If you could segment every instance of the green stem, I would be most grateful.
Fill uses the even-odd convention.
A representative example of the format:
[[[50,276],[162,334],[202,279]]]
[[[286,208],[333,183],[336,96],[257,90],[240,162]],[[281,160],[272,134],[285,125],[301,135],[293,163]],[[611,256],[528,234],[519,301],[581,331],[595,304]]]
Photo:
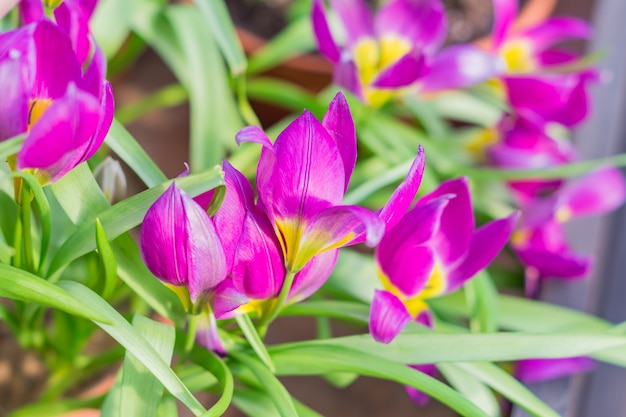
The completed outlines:
[[[187,336],[185,342],[184,353],[184,357],[187,357],[193,348],[195,343],[195,339],[197,328],[197,314],[190,314],[188,317]]]
[[[24,266],[27,271],[34,272],[33,251],[31,228],[31,209],[30,188],[23,182],[22,189],[22,203],[20,211],[23,228],[23,240],[24,252],[23,250]]]
[[[259,332],[262,336],[266,333],[267,327],[278,315],[280,311],[284,305],[288,295],[291,289],[295,276],[295,272],[287,271],[281,290],[278,297],[276,301],[267,312],[261,319],[258,326]]]

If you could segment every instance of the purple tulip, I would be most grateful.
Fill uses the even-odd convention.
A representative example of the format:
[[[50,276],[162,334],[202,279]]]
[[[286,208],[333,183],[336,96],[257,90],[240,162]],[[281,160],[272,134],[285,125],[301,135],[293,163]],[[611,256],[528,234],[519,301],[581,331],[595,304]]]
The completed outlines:
[[[428,72],[428,60],[444,41],[447,29],[444,7],[440,0],[393,0],[386,3],[374,17],[363,0],[330,0],[331,8],[338,16],[344,30],[345,44],[340,46],[335,42],[336,38],[331,32],[322,0],[314,0],[312,14],[313,29],[320,52],[335,65],[334,80],[337,84],[357,95],[364,101],[375,106],[382,105],[400,91],[410,86]]]
[[[209,297],[214,290],[225,280],[228,272],[225,254],[218,236],[213,222],[206,213],[192,198],[173,183],[155,202],[146,213],[140,232],[140,242],[141,256],[148,268],[157,278],[170,285],[188,288],[190,299],[195,308]]]
[[[589,273],[592,261],[590,257],[577,254],[571,250],[567,242],[563,228],[563,223],[575,217],[602,214],[613,210],[622,204],[626,198],[626,183],[620,171],[614,168],[603,168],[586,175],[575,181],[566,185],[547,198],[538,198],[524,206],[521,225],[511,240],[515,251],[526,268],[526,293],[532,297],[536,296],[541,280],[547,278],[576,279],[584,277]]]
[[[298,273],[317,255],[357,242],[364,235],[366,244],[373,247],[378,243],[384,231],[384,222],[374,213],[361,207],[340,205],[356,162],[356,138],[354,125],[345,97],[339,92],[331,103],[322,123],[316,120],[310,112],[306,111],[285,129],[272,144],[259,127],[247,127],[237,134],[238,143],[246,141],[261,143],[263,147],[257,171],[258,204],[265,212],[281,248],[285,266],[290,273]]]
[[[24,133],[28,134],[17,157],[17,169],[33,169],[42,182],[56,181],[80,163],[90,158],[97,150],[103,141],[113,118],[113,97],[110,84],[105,80],[106,60],[100,50],[96,49],[91,61],[84,72],[66,33],[50,21],[44,20],[0,35],[0,89],[3,93],[3,99],[0,105],[0,141]]]
[[[424,300],[454,291],[490,263],[507,241],[513,230],[518,215],[494,221],[474,230],[474,221],[467,179],[462,178],[442,183],[436,190],[420,199],[415,207],[405,214],[396,225],[387,230],[376,251],[375,255],[384,289],[376,291],[370,312],[370,331],[375,340],[388,344],[402,329],[411,320],[430,326],[431,321],[427,305]]]

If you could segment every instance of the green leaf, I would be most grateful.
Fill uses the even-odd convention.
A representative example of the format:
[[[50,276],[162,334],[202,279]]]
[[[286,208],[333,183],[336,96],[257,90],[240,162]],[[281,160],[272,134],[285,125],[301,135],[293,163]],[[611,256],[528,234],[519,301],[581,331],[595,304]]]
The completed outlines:
[[[184,404],[197,416],[203,415],[205,409],[182,382],[147,340],[140,335],[119,313],[104,300],[92,291],[77,282],[63,281],[58,284],[73,296],[84,301],[98,310],[110,321],[112,325],[96,322],[96,324],[112,337],[139,360],[161,383],[169,392]]]
[[[440,116],[454,120],[472,123],[487,127],[495,126],[502,114],[502,110],[466,91],[459,90],[455,91],[450,91],[439,95],[431,101]]]
[[[81,398],[63,399],[57,400],[53,403],[37,403],[28,405],[18,409],[8,414],[8,417],[57,417],[80,409],[91,408],[98,408],[103,400],[100,396],[95,398]]]
[[[470,325],[473,332],[490,333],[497,331],[497,299],[498,295],[497,290],[490,277],[486,271],[482,271],[476,276],[465,284],[465,292],[471,312]]]
[[[98,2],[92,18],[90,19],[89,26],[92,33],[97,41],[98,45],[109,59],[114,56],[121,47],[128,36],[130,32],[130,14],[128,8],[128,2],[125,0],[109,0]],[[115,21],[115,25],[110,23]]]
[[[108,322],[108,317],[88,303],[84,303],[83,300],[76,298],[63,289],[39,277],[22,270],[9,265],[0,264],[0,296],[22,301],[30,303],[34,303],[58,309],[66,312],[75,315],[95,321]]]
[[[276,36],[249,59],[248,68],[248,73],[251,74],[257,73],[270,68],[290,58],[315,49],[316,45],[313,37],[310,18],[307,16],[292,23]]]
[[[0,159],[4,160],[8,157],[15,154],[20,150],[23,143],[26,138],[27,134],[22,134],[6,140],[0,142]]]
[[[270,371],[274,373],[275,368],[263,342],[250,318],[247,314],[241,314],[235,316],[236,321],[250,345],[259,358]]]
[[[148,187],[153,187],[167,180],[167,178],[128,131],[127,131],[119,121],[114,120],[106,137],[105,142],[137,175]]]
[[[289,82],[272,78],[262,77],[258,77],[248,81],[247,87],[247,91],[250,98],[269,103],[275,104],[280,107],[299,112],[306,108],[318,116],[323,115],[326,110],[326,105],[321,103],[315,96],[299,86]]]
[[[192,172],[199,171],[220,163],[224,155],[224,146],[235,147],[234,136],[243,125],[233,92],[229,88],[230,82],[224,63],[210,29],[194,7],[186,5],[169,6],[166,14],[182,51],[187,74],[183,77],[175,70],[177,76],[187,89],[190,99],[190,118],[191,123],[189,160]]]
[[[117,279],[117,264],[112,250],[105,232],[99,219],[96,219],[96,243],[101,267],[103,282],[101,294],[104,299],[108,298],[112,293],[115,287]]]
[[[116,415],[143,416],[154,416],[163,394],[163,386],[159,381],[143,363],[131,353],[127,351],[122,370],[122,377],[120,387],[120,406]],[[169,363],[172,358],[175,340],[175,331],[174,327],[151,320],[143,316],[136,314],[133,319],[133,326],[136,330],[154,349],[165,363]]]
[[[270,353],[280,349],[303,349],[322,345],[330,347],[341,347],[391,359],[396,362],[415,364],[429,364],[441,362],[475,361],[504,361],[531,358],[556,358],[578,356],[618,346],[626,345],[626,338],[601,334],[544,334],[522,333],[462,334],[439,334],[432,332],[401,333],[391,343],[384,345],[374,341],[369,334],[352,336],[282,345],[272,349]]]
[[[266,393],[256,389],[246,388],[239,388],[235,393],[233,399],[233,403],[242,411],[249,416],[254,417],[258,416],[269,417],[280,417],[275,405]],[[295,399],[293,399],[294,406],[297,412],[299,417],[322,417],[321,415]]]
[[[256,377],[265,390],[268,395],[272,400],[281,417],[298,417],[298,414],[293,403],[291,396],[279,380],[269,371],[267,367],[253,358],[243,353],[235,352],[231,352],[230,356],[240,362],[251,371]]]
[[[360,203],[377,191],[389,185],[399,182],[405,178],[413,162],[412,158],[386,170],[382,175],[375,176],[349,191],[345,196],[343,202],[344,204],[349,205]]]
[[[220,0],[195,0],[194,2],[200,11],[206,21],[205,25],[212,29],[212,34],[216,41],[230,68],[231,73],[234,77],[242,74],[246,71],[247,61],[242,47],[239,41],[232,21],[224,1]]]
[[[41,234],[40,257],[40,261],[37,270],[41,272],[46,261],[51,235],[52,220],[51,219],[50,206],[42,187],[39,182],[34,176],[24,172],[14,172],[11,176],[21,178],[27,183],[31,191],[38,210],[41,224]]]
[[[310,300],[287,306],[284,310],[281,311],[281,315],[288,316],[319,316],[332,318],[349,321],[354,321],[361,324],[367,324],[369,317],[369,305],[358,302],[330,300]]]
[[[190,353],[190,359],[208,371],[216,377],[222,390],[220,398],[202,417],[218,417],[223,415],[228,408],[232,400],[234,389],[234,383],[233,376],[229,368],[222,359],[218,357],[215,353],[211,352],[200,346],[196,345]]]
[[[468,417],[478,416],[483,417],[488,416],[465,397],[441,382],[403,364],[397,363],[379,356],[370,354],[340,346],[320,345],[313,346],[300,346],[292,345],[288,347],[281,346],[270,350],[273,360],[277,367],[277,375],[321,375],[334,372],[352,372],[364,375],[397,382],[404,385],[410,385],[445,404],[462,415]]]
[[[103,211],[99,210],[94,213],[100,220],[109,239],[114,239],[142,222],[146,212],[158,197],[165,191],[172,181],[168,181],[122,201]],[[95,226],[95,219],[83,222],[76,232],[66,241],[53,258],[48,273],[50,277],[70,262],[87,253],[91,252],[96,248],[92,233]],[[176,181],[178,186],[193,196],[197,195],[215,187],[223,184],[223,175],[220,167],[213,168],[197,174],[179,178]]]
[[[534,395],[531,391],[509,374],[494,364],[488,363],[458,363],[457,366],[471,374],[500,393],[504,396],[536,417],[559,417],[559,414],[552,409]]]
[[[436,366],[453,388],[454,388],[472,401],[488,415],[491,417],[501,417],[500,405],[493,392],[489,388],[470,373],[465,370],[460,368],[457,364],[443,363]]]

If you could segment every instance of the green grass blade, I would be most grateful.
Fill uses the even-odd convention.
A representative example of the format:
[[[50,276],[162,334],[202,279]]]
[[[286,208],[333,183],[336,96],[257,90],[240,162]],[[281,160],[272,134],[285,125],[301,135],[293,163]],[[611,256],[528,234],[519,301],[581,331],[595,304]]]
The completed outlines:
[[[0,297],[5,297],[30,303],[34,303],[58,309],[74,315],[86,318],[93,321],[108,322],[108,317],[91,305],[73,296],[63,289],[39,277],[17,268],[8,265],[0,264]]]
[[[184,404],[198,417],[207,411],[204,408],[162,358],[148,341],[143,337],[112,307],[104,300],[88,288],[76,282],[68,281],[63,281],[58,284],[73,296],[89,304],[99,311],[110,321],[112,325],[95,322],[129,352],[135,356],[160,382],[169,392]]]

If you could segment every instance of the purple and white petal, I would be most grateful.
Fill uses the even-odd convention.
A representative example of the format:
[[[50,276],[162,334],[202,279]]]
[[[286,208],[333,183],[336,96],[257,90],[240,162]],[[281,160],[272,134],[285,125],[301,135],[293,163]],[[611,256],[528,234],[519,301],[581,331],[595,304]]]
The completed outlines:
[[[387,344],[391,342],[402,330],[411,319],[410,315],[401,300],[391,293],[387,291],[376,290],[374,296],[370,309],[369,324],[369,329],[372,336],[376,341]]]

